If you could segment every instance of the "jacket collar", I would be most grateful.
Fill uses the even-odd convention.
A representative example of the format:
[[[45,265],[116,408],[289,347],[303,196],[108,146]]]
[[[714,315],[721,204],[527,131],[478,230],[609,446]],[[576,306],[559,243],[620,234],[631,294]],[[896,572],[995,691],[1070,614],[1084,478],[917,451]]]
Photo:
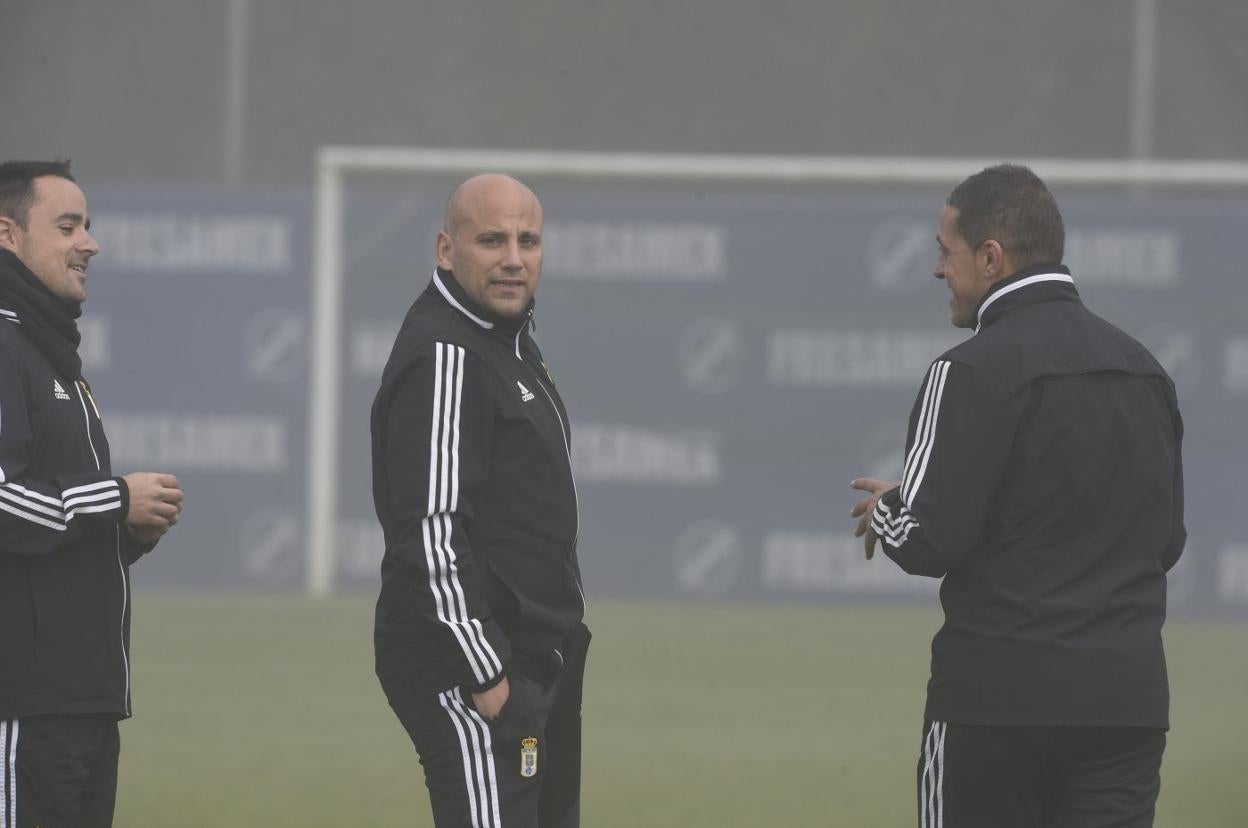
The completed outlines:
[[[976,312],[975,332],[993,324],[1012,309],[1033,303],[1055,300],[1081,301],[1068,268],[1062,265],[1042,264],[1021,269],[1009,277],[994,284],[981,300]]]
[[[503,317],[491,313],[469,297],[451,271],[436,267],[432,281],[432,287],[437,290],[446,301],[471,321],[483,329],[493,331],[509,337],[513,336],[522,328],[531,321],[535,302],[531,300],[525,312],[516,317]]]

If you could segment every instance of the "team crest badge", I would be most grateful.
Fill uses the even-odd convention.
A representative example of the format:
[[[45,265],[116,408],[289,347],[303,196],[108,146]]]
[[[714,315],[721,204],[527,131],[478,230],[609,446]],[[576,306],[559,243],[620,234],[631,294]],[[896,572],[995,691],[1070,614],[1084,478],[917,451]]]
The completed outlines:
[[[521,740],[521,752],[520,775],[525,778],[531,778],[536,776],[538,768],[538,739],[533,737],[528,737]]]

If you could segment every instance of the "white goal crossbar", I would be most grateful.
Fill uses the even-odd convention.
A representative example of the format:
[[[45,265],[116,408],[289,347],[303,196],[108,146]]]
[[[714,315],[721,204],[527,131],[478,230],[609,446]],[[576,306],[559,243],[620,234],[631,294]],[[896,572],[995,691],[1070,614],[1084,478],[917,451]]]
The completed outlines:
[[[320,148],[317,159],[307,458],[306,539],[308,554],[305,589],[316,597],[330,594],[335,578],[337,527],[338,433],[341,389],[343,184],[345,175],[352,172],[465,175],[491,170],[518,175],[598,180],[713,181],[728,183],[815,184],[954,185],[971,173],[1000,161],[991,159],[941,159],[902,157],[831,157],[564,152],[329,146]],[[1248,162],[1200,161],[1020,159],[1051,185],[1116,186],[1228,189],[1248,187]]]

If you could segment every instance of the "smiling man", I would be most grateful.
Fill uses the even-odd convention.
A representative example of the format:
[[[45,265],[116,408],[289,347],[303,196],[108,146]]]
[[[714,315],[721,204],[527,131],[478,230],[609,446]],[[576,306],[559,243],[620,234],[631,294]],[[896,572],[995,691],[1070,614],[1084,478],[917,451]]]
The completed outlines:
[[[1044,828],[1048,826],[1141,828],[1152,825],[1168,719],[1168,681],[1160,631],[1166,612],[1166,575],[1185,547],[1180,418],[1174,384],[1145,347],[1086,309],[1062,260],[1065,229],[1056,201],[1040,179],[1024,166],[1002,165],[974,174],[952,191],[939,217],[936,276],[949,286],[952,323],[975,334],[933,362],[911,413],[902,482],[857,479],[850,485],[871,494],[852,508],[869,559],[877,543],[907,573],[943,579],[940,595],[946,621],[933,640],[923,739],[918,767],[919,821],[922,828]]]
[[[0,165],[0,652],[0,828],[68,826],[95,828],[112,825],[119,752],[118,720],[130,716],[129,672],[130,568],[180,517],[183,495],[174,476],[148,472],[114,477],[98,406],[81,372],[76,321],[86,298],[89,263],[100,250],[92,235],[85,196],[70,174],[68,162],[11,162]]]
[[[432,281],[407,314],[382,378],[371,416],[374,502],[386,539],[375,629],[376,669],[385,693],[420,755],[436,825],[486,828],[575,828],[579,825],[581,687],[589,634],[582,622],[584,603],[577,557],[578,509],[570,456],[570,423],[558,392],[530,332],[543,259],[541,205],[528,187],[504,175],[483,175],[465,181],[450,197],[436,244],[437,266]]]

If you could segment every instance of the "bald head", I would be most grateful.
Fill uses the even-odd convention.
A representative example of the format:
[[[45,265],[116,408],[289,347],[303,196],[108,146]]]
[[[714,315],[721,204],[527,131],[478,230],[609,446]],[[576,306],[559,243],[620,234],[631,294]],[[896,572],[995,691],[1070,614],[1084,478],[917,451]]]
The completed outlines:
[[[452,236],[456,235],[457,229],[468,216],[488,209],[494,204],[510,202],[535,208],[540,225],[541,215],[541,206],[532,190],[516,179],[506,175],[489,173],[475,176],[461,183],[451,194],[446,203],[443,221],[443,230]]]
[[[443,228],[437,239],[437,259],[440,269],[451,271],[459,284],[486,312],[510,319],[525,313],[540,281],[542,258],[542,209],[536,197],[528,187],[510,176],[487,174],[471,178],[458,186],[447,201]]]

